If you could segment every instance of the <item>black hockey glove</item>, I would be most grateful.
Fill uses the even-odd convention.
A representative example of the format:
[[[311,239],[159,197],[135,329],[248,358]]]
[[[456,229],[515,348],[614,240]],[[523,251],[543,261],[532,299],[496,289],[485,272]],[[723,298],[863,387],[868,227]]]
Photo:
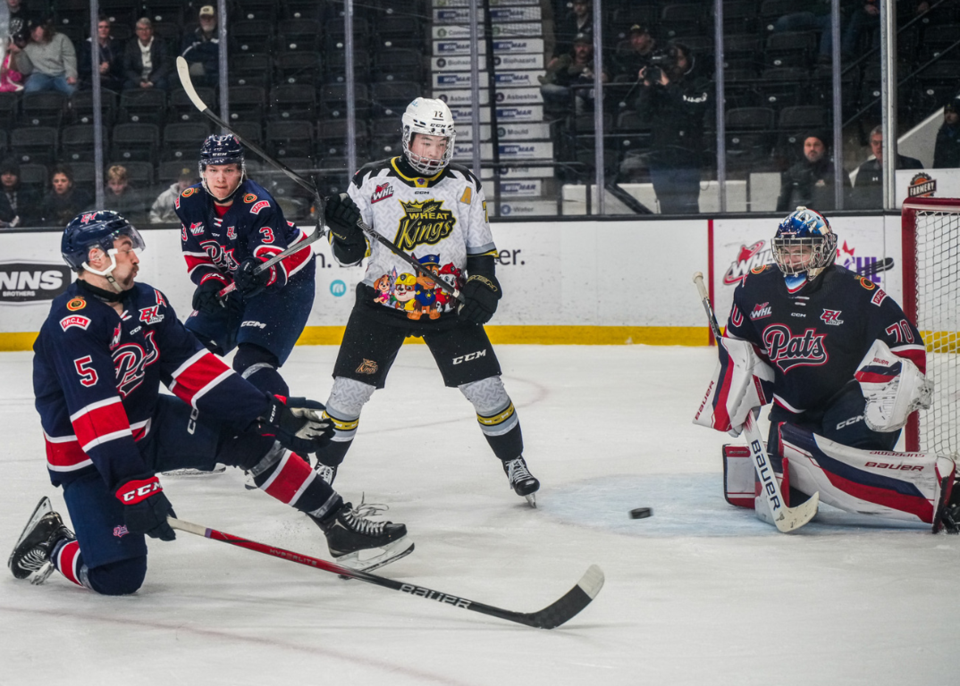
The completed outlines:
[[[330,231],[335,239],[345,245],[352,245],[364,243],[364,235],[358,224],[363,220],[358,207],[348,194],[342,193],[326,199],[324,216],[326,224],[330,227]]]
[[[496,311],[502,292],[498,281],[494,275],[488,276],[476,274],[469,277],[462,291],[465,301],[459,310],[460,316],[477,324],[484,324],[490,320]]]
[[[244,299],[250,299],[260,294],[266,287],[270,280],[271,274],[271,270],[267,269],[258,274],[255,272],[256,268],[263,264],[262,260],[252,257],[241,262],[234,276],[234,281],[236,284],[238,292],[242,295]]]
[[[158,478],[154,475],[143,479],[133,479],[126,482],[117,489],[115,494],[124,506],[125,527],[130,534],[142,534],[165,541],[172,541],[177,536],[167,520],[168,516],[176,517],[171,504],[163,492]]]
[[[199,285],[195,291],[192,302],[193,309],[204,314],[213,315],[219,314],[226,305],[224,301],[218,296],[219,291],[224,288],[224,284],[217,279],[210,278]]]
[[[256,430],[263,435],[272,435],[285,447],[302,456],[316,452],[328,444],[332,437],[334,430],[332,422],[323,419],[317,412],[326,409],[322,403],[301,397],[289,398],[274,395],[270,397],[270,405],[267,411],[257,419]]]

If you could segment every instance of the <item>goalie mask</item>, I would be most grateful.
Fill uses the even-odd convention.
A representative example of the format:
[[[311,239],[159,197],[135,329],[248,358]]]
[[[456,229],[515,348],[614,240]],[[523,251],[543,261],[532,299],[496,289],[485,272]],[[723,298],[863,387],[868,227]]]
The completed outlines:
[[[138,254],[145,246],[143,239],[135,227],[128,222],[123,216],[113,211],[102,210],[79,214],[69,222],[64,231],[61,241],[61,251],[64,260],[72,269],[79,272],[85,270],[107,279],[116,290],[121,290],[112,277],[112,273],[117,265],[116,258],[117,251],[113,241],[123,236],[129,237],[132,243],[132,250]],[[103,270],[96,270],[88,264],[89,253],[92,248],[100,248],[110,259],[110,266]]]
[[[832,232],[828,220],[818,212],[804,207],[799,207],[782,221],[772,242],[773,254],[777,265],[788,280],[798,277],[805,277],[811,280],[815,278],[827,267],[833,264],[836,257],[837,236]]]
[[[455,131],[452,113],[443,101],[429,98],[417,98],[409,104],[402,118],[402,146],[405,157],[411,166],[421,174],[429,176],[435,175],[447,166],[452,158],[455,140]],[[412,152],[411,148],[415,134],[444,137],[446,141],[446,148],[438,158],[434,158]]]
[[[206,138],[201,148],[199,163],[199,169],[203,187],[208,193],[220,202],[226,202],[234,195],[246,176],[243,147],[237,138],[232,134],[225,135],[211,135]],[[219,166],[228,164],[236,164],[241,171],[240,180],[236,187],[224,197],[218,197],[210,188],[204,176],[204,172],[208,166]]]

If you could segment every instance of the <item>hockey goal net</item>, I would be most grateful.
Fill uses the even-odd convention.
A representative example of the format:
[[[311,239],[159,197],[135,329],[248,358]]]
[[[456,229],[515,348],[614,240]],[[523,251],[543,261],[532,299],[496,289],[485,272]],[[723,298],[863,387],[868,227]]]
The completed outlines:
[[[956,454],[960,448],[960,291],[960,199],[916,198],[904,201],[902,213],[903,271],[903,303],[905,313],[917,326],[923,337],[927,352],[927,375],[935,382],[932,408],[913,414],[907,427],[906,450]]]

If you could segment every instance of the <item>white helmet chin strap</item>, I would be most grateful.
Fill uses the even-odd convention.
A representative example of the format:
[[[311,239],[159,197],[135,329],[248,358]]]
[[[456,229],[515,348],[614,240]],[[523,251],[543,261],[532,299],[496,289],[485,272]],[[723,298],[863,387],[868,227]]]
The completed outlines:
[[[117,265],[115,257],[117,250],[111,249],[105,254],[109,255],[111,261],[110,265],[107,269],[100,271],[93,268],[88,262],[84,262],[82,266],[85,270],[102,277],[106,279],[114,290],[121,294],[124,291],[116,281],[112,274]]]

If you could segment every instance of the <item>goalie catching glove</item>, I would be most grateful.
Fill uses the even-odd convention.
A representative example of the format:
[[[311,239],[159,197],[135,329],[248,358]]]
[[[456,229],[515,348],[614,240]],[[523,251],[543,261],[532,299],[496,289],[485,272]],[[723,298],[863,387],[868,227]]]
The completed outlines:
[[[719,361],[704,399],[694,419],[695,424],[726,432],[735,437],[740,435],[749,412],[755,411],[772,400],[774,370],[759,357],[751,343],[740,339],[724,337],[718,340]]]
[[[270,395],[270,405],[267,411],[256,420],[255,429],[263,435],[272,435],[282,445],[302,456],[317,451],[329,443],[334,431],[332,422],[323,420],[316,412],[326,409],[322,403],[304,398],[288,398]]]
[[[876,340],[858,367],[854,375],[858,382],[865,400],[864,421],[869,429],[879,432],[892,432],[900,429],[905,425],[910,414],[919,409],[928,409],[931,405],[933,384],[911,360],[894,354],[882,340]]]

